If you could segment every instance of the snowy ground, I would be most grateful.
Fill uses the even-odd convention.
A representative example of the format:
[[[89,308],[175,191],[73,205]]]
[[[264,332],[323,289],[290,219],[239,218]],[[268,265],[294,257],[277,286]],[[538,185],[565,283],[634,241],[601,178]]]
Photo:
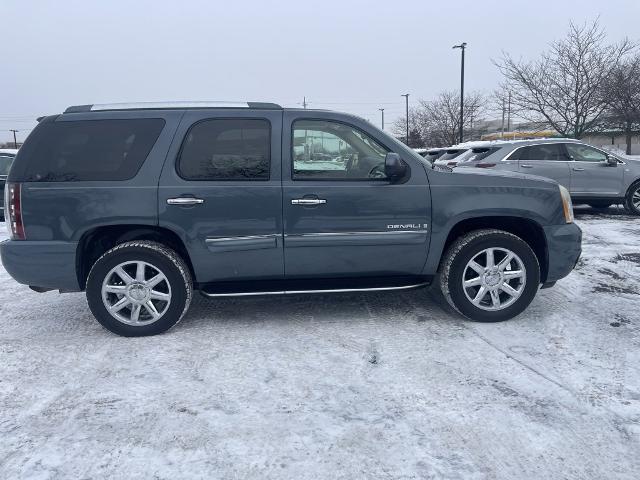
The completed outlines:
[[[640,464],[640,221],[613,210],[602,216],[585,209],[577,217],[585,235],[584,254],[577,270],[553,289],[542,291],[527,312],[515,320],[499,324],[472,324],[451,313],[432,291],[209,301],[198,297],[184,322],[164,336],[128,340],[110,334],[93,321],[82,294],[36,294],[17,284],[0,268],[0,478],[88,478],[362,479],[367,478],[528,479],[557,478],[638,479]]]

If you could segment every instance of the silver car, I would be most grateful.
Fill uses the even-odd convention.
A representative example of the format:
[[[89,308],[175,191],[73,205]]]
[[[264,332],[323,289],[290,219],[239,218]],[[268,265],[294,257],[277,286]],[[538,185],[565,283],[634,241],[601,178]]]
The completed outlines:
[[[567,139],[540,139],[506,142],[501,142],[488,148],[473,149],[478,151],[464,163],[459,164],[457,168],[485,168],[512,171],[536,175],[553,179],[568,189],[574,202],[587,204],[595,208],[606,208],[614,204],[623,204],[629,213],[640,216],[640,161],[625,157],[620,158],[610,153],[577,140]]]

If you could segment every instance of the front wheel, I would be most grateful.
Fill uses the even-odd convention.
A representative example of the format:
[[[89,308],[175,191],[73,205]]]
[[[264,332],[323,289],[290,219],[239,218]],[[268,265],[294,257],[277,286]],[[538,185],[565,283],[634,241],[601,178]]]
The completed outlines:
[[[627,192],[624,205],[626,211],[631,214],[640,216],[640,181],[638,181],[632,185]]]
[[[529,245],[518,237],[505,231],[485,229],[471,232],[458,239],[449,247],[441,265],[439,281],[442,292],[450,305],[460,313],[471,320],[485,322],[494,322],[507,320],[516,316],[526,309],[535,296],[540,284],[540,267],[536,256]]]
[[[132,241],[118,245],[105,253],[94,264],[87,279],[86,294],[90,309],[99,323],[112,332],[124,336],[143,336],[159,334],[167,330],[179,322],[186,312],[191,301],[193,289],[190,273],[183,259],[172,250],[159,243],[147,241]]]

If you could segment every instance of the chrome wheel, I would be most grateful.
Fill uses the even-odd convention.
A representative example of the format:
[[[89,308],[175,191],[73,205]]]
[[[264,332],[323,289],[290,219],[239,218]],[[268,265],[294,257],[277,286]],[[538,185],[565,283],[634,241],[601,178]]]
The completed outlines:
[[[148,263],[140,261],[130,261],[119,264],[106,275],[102,285],[102,299],[107,310],[114,318],[123,323],[136,326],[146,325],[156,322],[165,314],[171,304],[171,287],[165,274],[156,267]]]
[[[482,310],[493,311],[505,309],[514,303],[523,293],[526,282],[526,271],[523,261],[513,252],[504,248],[487,248],[474,256],[467,264],[463,272],[462,284],[465,295],[471,303]]]

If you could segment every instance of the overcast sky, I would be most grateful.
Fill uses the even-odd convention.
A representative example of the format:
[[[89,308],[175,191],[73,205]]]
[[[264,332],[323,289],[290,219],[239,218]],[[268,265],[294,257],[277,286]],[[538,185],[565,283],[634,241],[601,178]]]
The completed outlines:
[[[563,36],[570,20],[583,23],[599,16],[612,41],[627,36],[640,39],[640,0],[560,0],[550,1],[486,0],[428,1],[424,0],[336,1],[152,0],[70,1],[0,0],[3,35],[0,49],[4,69],[0,79],[0,141],[10,140],[10,127],[21,130],[17,139],[23,139],[39,115],[58,113],[73,104],[163,100],[237,100],[274,101],[286,106],[298,106],[306,95],[310,108],[327,108],[353,112],[379,125],[380,108],[385,108],[387,126],[404,111],[402,93],[411,93],[410,102],[459,86],[459,50],[451,50],[452,44],[468,42],[466,88],[490,92],[500,80],[491,60],[505,51],[533,59],[552,40]]]

